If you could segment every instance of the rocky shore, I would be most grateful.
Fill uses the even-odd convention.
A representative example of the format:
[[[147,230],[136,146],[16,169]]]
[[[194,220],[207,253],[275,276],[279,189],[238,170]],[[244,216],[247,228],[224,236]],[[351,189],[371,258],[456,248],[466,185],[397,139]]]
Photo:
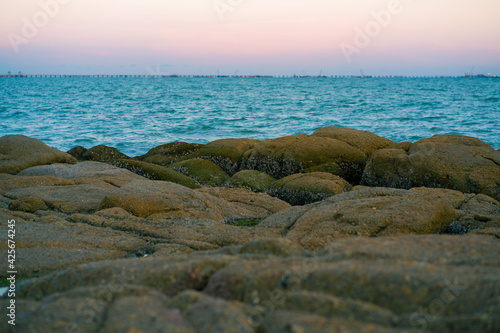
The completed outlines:
[[[368,132],[338,127],[325,127],[310,135],[302,134],[267,140],[222,139],[204,145],[189,143],[169,143],[153,148],[144,156],[130,157],[109,146],[75,147],[65,154],[33,138],[18,135],[0,137],[0,223],[2,227],[0,275],[5,283],[7,276],[7,221],[15,219],[17,280],[16,291],[16,326],[8,325],[5,314],[0,322],[1,332],[409,332],[500,332],[500,151],[475,138],[456,135],[438,135],[412,143],[391,141]],[[10,300],[5,295],[0,301],[5,312]]]

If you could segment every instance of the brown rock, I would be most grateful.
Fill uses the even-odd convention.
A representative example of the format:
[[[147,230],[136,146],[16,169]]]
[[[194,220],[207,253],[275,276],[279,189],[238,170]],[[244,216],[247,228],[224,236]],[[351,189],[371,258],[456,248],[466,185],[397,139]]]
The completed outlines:
[[[243,156],[246,151],[254,147],[260,140],[248,139],[221,139],[209,143],[195,152],[192,156],[206,159],[220,166],[230,177],[240,170],[240,166],[242,162]]]
[[[372,133],[365,131],[340,127],[325,127],[317,130],[313,133],[313,136],[326,137],[343,141],[354,147],[357,147],[369,156],[375,151],[384,148],[394,148],[397,144],[389,139],[383,138]]]
[[[488,195],[498,200],[500,199],[500,155],[492,147],[477,139],[458,135],[436,135],[431,138],[421,140],[415,143],[408,152],[400,149],[385,149],[375,152],[370,159],[364,171],[361,184],[371,186],[382,186],[402,188],[407,188],[423,186],[453,189],[466,193],[480,193]]]
[[[138,159],[145,162],[159,165],[164,166],[174,163],[184,157],[191,154],[204,146],[200,144],[194,144],[182,142],[173,142],[167,144],[161,145],[152,149],[146,154],[142,156],[138,157]]]
[[[9,210],[14,210],[32,213],[34,213],[40,210],[48,210],[48,208],[45,203],[41,200],[37,198],[33,197],[27,197],[12,201],[9,206]]]
[[[87,160],[101,162],[110,162],[121,159],[128,159],[129,157],[121,152],[117,149],[113,147],[109,147],[104,145],[99,145],[89,149],[81,155],[82,159]]]
[[[318,172],[311,172],[313,173],[299,174],[295,174],[278,180],[268,191],[268,193],[281,199],[293,205],[303,205],[322,200],[328,197],[339,194],[346,191],[349,191],[352,187],[348,182],[341,178],[330,173]]]
[[[340,194],[320,202],[306,206],[302,209],[287,209],[271,216],[260,223],[258,227],[276,228],[285,232],[287,238],[297,242],[306,248],[313,249],[322,248],[334,240],[345,237],[360,236],[371,237],[389,235],[417,233],[419,234],[436,233],[444,230],[456,217],[455,211],[449,203],[421,195],[416,192],[394,189],[372,188]]]
[[[361,150],[342,141],[325,137],[313,136],[308,136],[304,134],[299,135],[290,136],[269,140],[265,140],[255,145],[255,147],[247,151],[244,156],[243,168],[262,171],[278,179],[301,172],[305,169],[320,165],[327,163],[337,163],[342,169],[347,180],[356,182],[360,177],[367,158],[365,154]]]
[[[33,166],[58,163],[68,163],[73,164],[77,162],[75,158],[70,155],[50,147],[38,140],[21,135],[8,135],[0,138],[0,173],[16,174],[25,169]]]

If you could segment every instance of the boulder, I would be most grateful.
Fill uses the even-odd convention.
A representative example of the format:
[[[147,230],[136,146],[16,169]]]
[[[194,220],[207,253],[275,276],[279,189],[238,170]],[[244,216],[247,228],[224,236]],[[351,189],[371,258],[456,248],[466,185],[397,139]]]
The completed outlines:
[[[84,153],[80,156],[83,160],[87,160],[101,162],[112,162],[116,160],[124,159],[128,159],[129,157],[121,152],[117,149],[113,147],[109,147],[104,145],[99,145],[89,149]]]
[[[191,159],[177,162],[168,166],[170,168],[183,174],[188,176],[198,182],[210,186],[219,186],[223,184],[229,180],[229,176],[216,164],[207,160],[199,158]]]
[[[278,179],[294,174],[299,173],[309,168],[327,163],[335,163],[339,165],[348,181],[357,182],[361,176],[367,157],[361,150],[342,141],[325,137],[313,136],[309,136],[305,134],[299,134],[275,139],[265,140],[257,144],[245,153],[242,169],[252,169],[264,172]]]
[[[113,163],[118,167],[127,169],[139,175],[149,179],[156,180],[160,180],[172,182],[191,188],[197,188],[201,187],[197,182],[197,181],[179,172],[172,169],[154,164],[133,160],[118,160]]]
[[[191,155],[191,157],[196,157],[206,159],[220,166],[225,172],[231,176],[240,170],[243,156],[246,151],[254,147],[260,140],[248,139],[221,139],[209,143]]]
[[[244,189],[227,188],[219,187],[215,187],[211,188],[203,188],[196,191],[205,193],[225,200],[241,208],[241,210],[246,210],[254,212],[253,219],[262,219],[289,207],[289,204],[281,200],[272,197],[264,193],[255,193],[250,190]]]
[[[359,149],[369,156],[377,150],[385,148],[393,148],[398,144],[388,139],[383,138],[375,134],[365,131],[348,128],[339,127],[335,127],[324,127],[317,130],[311,135],[321,137],[327,137],[345,142]]]
[[[101,203],[100,209],[119,207],[124,209],[139,217],[146,217],[149,219],[174,218],[189,217],[207,219],[217,221],[246,218],[256,218],[255,212],[244,208],[240,205],[234,204],[220,198],[204,193],[192,190],[183,186],[169,182],[144,180],[145,181],[134,181],[108,194]]]
[[[311,172],[313,173],[295,174],[278,180],[268,191],[270,195],[275,196],[293,205],[303,205],[322,200],[328,197],[339,194],[346,191],[349,191],[352,187],[348,182],[341,178],[330,173],[320,172]]]
[[[68,151],[67,153],[72,156],[76,158],[78,160],[82,160],[84,159],[83,156],[87,151],[87,149],[82,146],[76,146]]]
[[[148,153],[142,156],[138,157],[138,159],[145,162],[159,165],[164,166],[174,163],[184,157],[193,153],[204,146],[200,144],[196,144],[181,142],[173,142],[171,143],[165,144],[151,149]]]
[[[48,146],[39,140],[20,135],[8,135],[0,138],[0,173],[16,174],[27,168],[39,165],[42,165],[58,163],[66,163],[73,164],[77,162],[75,158],[68,154]]]
[[[241,187],[250,189],[256,192],[264,192],[268,190],[276,181],[276,179],[263,172],[255,170],[242,170],[233,175],[230,180],[230,185],[237,187]]]
[[[343,175],[343,171],[341,167],[336,163],[332,162],[328,162],[323,164],[322,164],[308,168],[304,170],[305,173],[318,172],[325,172],[342,177]]]
[[[239,332],[334,332],[338,329],[348,332],[496,332],[500,326],[498,297],[500,293],[499,242],[482,236],[408,235],[395,237],[365,238],[359,237],[337,240],[313,256],[307,252],[281,241],[257,240],[242,246],[234,246],[231,254],[225,249],[182,256],[167,256],[111,260],[75,266],[39,278],[20,282],[16,294],[19,319],[16,324],[20,331],[41,330],[51,331],[58,327],[77,328],[87,331],[117,331],[133,328],[139,331],[160,331],[164,328],[180,332],[204,331]],[[0,329],[7,332],[8,322],[1,321]],[[0,305],[5,308],[10,300],[4,299]]]
[[[477,139],[469,137],[456,135],[437,135],[430,138],[421,140],[412,145],[408,152],[401,149],[383,149],[375,152],[368,162],[364,171],[361,183],[368,186],[380,186],[402,188],[408,189],[421,186],[453,189],[466,193],[481,193],[500,200],[500,154],[487,144]]]
[[[413,191],[382,188],[369,188],[340,194],[298,209],[289,208],[281,211],[260,222],[259,227],[266,228],[275,228],[281,231],[286,238],[297,242],[308,249],[320,249],[336,239],[355,236],[373,237],[404,234],[421,234],[438,233],[444,230],[457,217],[454,209],[448,202],[425,196]]]

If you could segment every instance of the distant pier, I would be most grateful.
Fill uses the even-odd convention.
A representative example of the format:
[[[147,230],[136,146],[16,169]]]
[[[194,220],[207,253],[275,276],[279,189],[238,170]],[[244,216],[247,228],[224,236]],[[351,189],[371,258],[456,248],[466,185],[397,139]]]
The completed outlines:
[[[354,75],[332,75],[328,76],[322,75],[318,76],[304,75],[279,75],[275,76],[269,75],[112,75],[108,74],[88,75],[74,75],[52,74],[0,74],[0,78],[30,78],[34,77],[39,78],[243,78],[241,79],[248,78],[361,78],[365,79],[380,78],[500,78],[500,75],[494,75],[490,74],[486,75],[478,74],[480,75],[450,76],[444,76],[440,75],[430,76],[409,76],[387,75],[360,76]]]

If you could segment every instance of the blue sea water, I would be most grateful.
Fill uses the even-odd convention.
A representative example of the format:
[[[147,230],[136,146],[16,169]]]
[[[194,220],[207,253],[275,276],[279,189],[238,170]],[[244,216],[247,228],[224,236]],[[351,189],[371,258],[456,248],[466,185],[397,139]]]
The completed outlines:
[[[126,155],[137,156],[160,144],[176,141],[204,143],[223,138],[248,138],[265,139],[301,133],[312,134],[316,129],[326,126],[340,126],[369,131],[395,141],[414,141],[437,134],[458,134],[476,137],[491,145],[496,149],[500,149],[500,80],[488,78],[225,78],[99,78],[85,77],[31,78],[0,78],[0,135],[21,134],[39,139],[51,146],[66,151],[78,145],[88,148],[100,144],[116,147]]]

